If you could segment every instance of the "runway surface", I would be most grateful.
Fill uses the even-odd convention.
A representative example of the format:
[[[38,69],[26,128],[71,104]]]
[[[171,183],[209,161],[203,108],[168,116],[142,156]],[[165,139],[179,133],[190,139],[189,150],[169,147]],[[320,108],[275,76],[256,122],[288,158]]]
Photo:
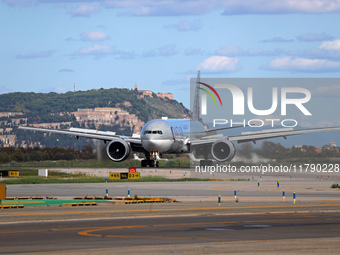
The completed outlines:
[[[287,252],[295,254],[304,252],[313,253],[323,253],[340,249],[340,213],[292,213],[266,214],[218,215],[138,218],[106,219],[66,221],[38,222],[2,225],[0,232],[1,253],[5,254],[18,253],[45,253],[114,254],[195,253],[238,253],[242,252],[257,253],[274,253]]]
[[[261,253],[275,254],[286,253],[294,254],[309,253],[336,253],[340,247],[340,191],[329,188],[339,179],[336,174],[316,181],[316,174],[294,175],[291,181],[288,175],[255,176],[252,182],[252,175],[244,176],[246,180],[238,181],[162,182],[152,183],[117,183],[71,184],[7,185],[7,196],[46,196],[60,198],[72,198],[76,196],[104,196],[107,188],[110,196],[127,196],[127,190],[131,189],[131,195],[165,197],[178,199],[178,203],[146,204],[133,204],[129,205],[109,203],[88,207],[54,206],[27,206],[22,209],[0,209],[0,254],[167,254],[171,253],[190,254]],[[222,197],[221,206],[217,204],[218,194]],[[296,200],[293,204],[293,192],[296,192]],[[285,202],[282,196],[283,189],[286,193]],[[237,193],[237,203],[234,196],[235,189]],[[277,186],[278,179],[280,183],[279,190]],[[232,178],[238,178],[235,174]]]

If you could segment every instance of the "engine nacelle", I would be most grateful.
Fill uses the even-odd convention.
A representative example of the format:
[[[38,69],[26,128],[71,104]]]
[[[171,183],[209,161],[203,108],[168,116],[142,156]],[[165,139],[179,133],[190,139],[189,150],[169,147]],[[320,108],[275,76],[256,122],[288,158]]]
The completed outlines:
[[[215,160],[222,162],[228,161],[232,160],[235,155],[236,151],[236,149],[233,143],[226,139],[222,139],[215,141],[212,145],[211,149],[211,153]]]
[[[108,144],[106,148],[107,154],[110,159],[116,162],[125,161],[123,160],[127,159],[130,154],[131,150],[129,145],[128,144],[128,143],[121,139],[115,139]]]

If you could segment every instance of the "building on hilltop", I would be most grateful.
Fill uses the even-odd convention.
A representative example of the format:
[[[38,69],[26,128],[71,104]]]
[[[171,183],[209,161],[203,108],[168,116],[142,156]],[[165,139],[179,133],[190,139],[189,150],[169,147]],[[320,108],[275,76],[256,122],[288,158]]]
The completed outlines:
[[[21,112],[0,112],[0,117],[5,117],[18,116],[25,115]]]
[[[139,88],[136,84],[134,87],[134,90],[139,92],[140,93],[141,93],[140,97],[143,98],[146,96],[154,97],[153,96],[152,90],[139,90]],[[156,96],[162,98],[167,98],[171,100],[174,100],[174,98],[172,94],[173,93],[157,93]]]
[[[3,147],[14,147],[16,142],[16,135],[12,134],[13,135],[0,135],[0,140],[3,144]]]
[[[315,148],[315,152],[319,154],[323,151],[328,150],[339,152],[340,152],[340,150],[336,145],[336,144],[332,139],[331,142],[329,142],[321,147],[317,147]],[[293,148],[301,150],[302,152],[306,152],[306,148],[309,146],[301,145],[294,145]],[[313,147],[312,145],[311,147]]]
[[[163,98],[167,98],[171,100],[174,100],[174,98],[172,94],[173,93],[157,93],[156,95],[159,97]]]
[[[325,149],[331,149],[336,147],[336,144],[332,139],[331,142],[329,142],[322,147]]]
[[[34,127],[49,128],[57,129],[61,129],[61,125],[71,126],[71,122],[59,122],[57,123],[40,123],[30,124]]]

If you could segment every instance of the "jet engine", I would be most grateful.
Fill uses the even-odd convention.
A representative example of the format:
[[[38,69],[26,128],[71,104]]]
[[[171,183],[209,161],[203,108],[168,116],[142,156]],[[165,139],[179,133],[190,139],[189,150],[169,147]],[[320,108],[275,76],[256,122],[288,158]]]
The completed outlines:
[[[121,139],[115,139],[108,144],[106,148],[107,154],[110,159],[116,162],[125,161],[123,160],[127,159],[130,154],[131,150],[129,144],[123,140]]]
[[[228,161],[230,161],[235,155],[236,151],[235,147],[233,143],[226,139],[222,139],[215,141],[212,145],[211,149],[211,153],[214,159],[221,162]]]

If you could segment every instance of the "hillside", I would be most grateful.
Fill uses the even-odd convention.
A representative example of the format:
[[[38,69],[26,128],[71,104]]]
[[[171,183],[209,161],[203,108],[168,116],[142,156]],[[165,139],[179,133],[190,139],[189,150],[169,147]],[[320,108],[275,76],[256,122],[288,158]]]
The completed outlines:
[[[79,127],[114,131],[123,135],[131,135],[133,131],[139,132],[142,125],[152,119],[160,118],[164,116],[171,118],[186,118],[190,117],[190,112],[180,103],[175,100],[164,98],[150,91],[144,91],[114,88],[112,89],[103,89],[87,91],[68,92],[64,94],[52,93],[25,93],[19,92],[0,95],[0,147],[13,146],[24,146],[71,147],[82,150],[82,146],[89,143],[94,146],[93,141],[86,139],[81,139],[77,140],[69,137],[56,134],[52,134],[47,137],[42,133],[37,133],[17,130],[17,125],[29,125],[58,128]],[[82,113],[89,114],[96,117],[101,113],[102,119],[92,119],[88,115],[83,118]]]
[[[27,118],[34,118],[28,123],[42,123],[47,121],[55,121],[54,114],[62,112],[73,112],[80,108],[111,107],[117,107],[125,110],[138,116],[142,121],[146,122],[152,119],[164,116],[171,118],[182,118],[184,115],[189,116],[189,111],[182,104],[170,99],[157,97],[155,93],[152,98],[148,96],[143,98],[139,97],[140,92],[136,90],[114,88],[112,89],[101,89],[97,91],[86,91],[68,92],[64,94],[52,93],[23,93],[19,92],[0,95],[0,112],[23,112]],[[129,102],[131,106],[124,105],[124,102]],[[65,121],[71,120],[66,115]]]

